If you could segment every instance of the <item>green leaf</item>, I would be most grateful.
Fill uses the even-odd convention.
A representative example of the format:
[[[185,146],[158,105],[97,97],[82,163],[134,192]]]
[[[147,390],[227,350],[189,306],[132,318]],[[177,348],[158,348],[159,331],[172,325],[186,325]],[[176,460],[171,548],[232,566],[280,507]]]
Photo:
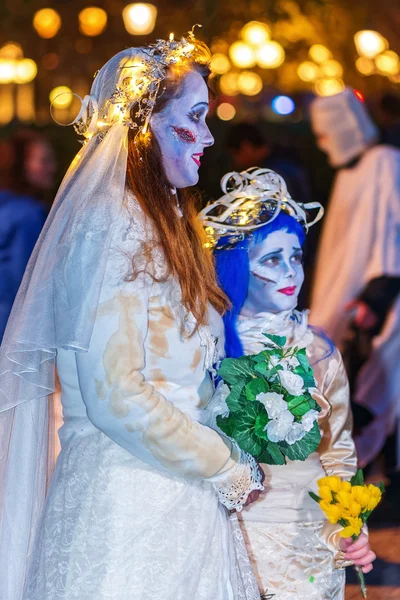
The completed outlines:
[[[308,492],[310,497],[314,500],[319,503],[322,499],[314,493],[311,491]]]
[[[234,412],[239,411],[242,409],[243,402],[245,402],[245,398],[243,393],[245,382],[241,381],[232,387],[230,393],[226,399],[226,402],[230,412]],[[242,397],[242,402],[240,401]]]
[[[269,443],[267,446],[267,451],[270,455],[274,462],[272,463],[278,465],[282,465],[286,464],[285,456],[284,455],[277,444],[275,443]]]
[[[286,337],[274,335],[263,333],[263,335],[275,345],[281,348],[285,346],[286,341]]]
[[[318,422],[315,422],[312,429],[299,441],[291,445],[281,441],[280,445],[286,456],[291,460],[299,460],[303,461],[312,453],[316,451],[320,442],[321,438]]]
[[[306,396],[291,396],[288,402],[288,407],[291,413],[296,417],[301,417],[305,414],[310,410],[310,404]]]
[[[258,378],[252,380],[246,385],[245,392],[247,400],[251,401],[256,399],[256,396],[261,393],[265,393],[269,391],[269,387],[268,382],[264,379]]]
[[[216,419],[217,426],[229,437],[232,438],[233,436],[233,424],[230,418],[230,416],[224,417],[223,417],[219,414]]]
[[[244,356],[239,358],[228,358],[224,359],[218,373],[223,380],[229,384],[235,384],[243,380],[246,382],[250,381],[254,376],[254,365],[252,360],[248,357]]]
[[[380,490],[383,493],[381,494],[385,493],[385,486],[383,482],[381,480],[378,484],[378,486]]]
[[[254,371],[255,369],[256,373],[263,375],[265,377],[269,371],[267,364],[264,362],[260,362],[262,363],[259,363],[254,366]]]
[[[267,415],[264,406],[258,401],[246,402],[242,405],[240,412],[232,413],[227,417],[228,423],[223,423],[224,428],[220,427],[225,433],[229,428],[229,436],[236,440],[239,446],[244,450],[248,452],[257,458],[267,443],[257,435],[256,430],[257,417],[261,415]]]
[[[300,365],[304,370],[307,374],[309,372],[311,368],[307,357],[305,353],[305,350],[303,354],[301,351],[299,351],[296,356],[300,364]]]
[[[358,469],[355,475],[352,477],[350,481],[351,485],[363,486],[364,484],[364,478],[362,469]]]
[[[263,414],[258,415],[255,422],[255,426],[254,431],[256,436],[262,438],[263,440],[267,441],[267,433],[265,430],[265,428],[269,420],[266,410]]]
[[[293,373],[294,373],[300,376],[303,380],[304,384],[306,388],[312,387],[316,387],[316,383],[314,378],[312,369],[310,369],[308,373],[305,372],[302,366],[297,366],[294,370],[293,368]]]

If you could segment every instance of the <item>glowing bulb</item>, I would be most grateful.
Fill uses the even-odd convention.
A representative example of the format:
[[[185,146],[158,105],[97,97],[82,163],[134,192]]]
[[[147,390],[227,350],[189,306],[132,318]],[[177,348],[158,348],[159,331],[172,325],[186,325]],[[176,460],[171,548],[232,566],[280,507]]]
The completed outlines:
[[[257,59],[257,63],[260,67],[273,69],[278,67],[284,62],[285,58],[285,52],[282,46],[278,42],[272,41],[268,41],[259,48],[256,55]]]
[[[249,44],[253,46],[259,46],[264,43],[270,39],[270,28],[266,24],[256,21],[251,21],[244,26],[241,31],[240,34],[243,40]]]
[[[37,66],[35,62],[31,59],[23,59],[15,63],[15,77],[14,79],[15,83],[22,84],[27,83],[35,79],[37,72]]]
[[[174,41],[174,33],[170,33],[169,36],[169,40],[170,42]]]
[[[157,9],[154,5],[145,3],[135,3],[126,6],[123,10],[123,19],[125,27],[130,34],[137,35],[146,35],[152,32],[155,26],[157,14]],[[173,41],[173,34],[170,34],[170,41],[172,36]]]
[[[233,96],[239,94],[238,83],[238,74],[230,72],[225,74],[221,76],[220,83],[220,88],[222,93],[229,96]]]
[[[315,44],[310,47],[309,52],[310,57],[317,63],[320,64],[332,58],[332,54],[330,50],[321,44]]]
[[[304,61],[299,65],[297,69],[297,73],[300,79],[305,82],[314,82],[318,78],[320,69],[314,62],[308,61]]]
[[[256,62],[254,52],[250,45],[244,42],[238,41],[233,43],[230,47],[229,51],[229,55],[234,65],[240,68],[250,68],[255,66]]]
[[[239,75],[237,83],[239,91],[243,94],[251,96],[256,95],[261,92],[263,86],[263,82],[261,78],[257,73],[250,71],[244,71]]]
[[[56,108],[62,109],[67,108],[71,105],[73,99],[73,95],[71,89],[66,86],[57,86],[51,91],[49,95],[50,103]]]
[[[278,96],[273,99],[271,106],[274,112],[280,115],[288,115],[294,112],[295,108],[295,103],[290,97],[286,96]]]
[[[50,8],[43,8],[35,13],[33,20],[33,25],[39,36],[45,39],[49,39],[55,37],[59,30],[61,26],[61,18],[59,14],[54,10]]]
[[[375,58],[375,63],[378,70],[387,75],[396,75],[399,71],[399,57],[396,52],[389,50],[379,55]]]
[[[358,98],[359,101],[363,103],[365,100],[365,98],[361,91],[354,89],[353,91],[354,95]]]
[[[0,83],[3,84],[10,83],[14,81],[15,73],[15,66],[16,62],[12,60],[0,59]]]
[[[79,28],[81,32],[85,35],[93,37],[101,34],[104,30],[107,24],[107,13],[101,8],[96,7],[88,7],[82,10],[79,14]]]
[[[370,75],[374,73],[375,71],[375,65],[373,60],[369,58],[363,56],[356,59],[356,67],[359,72],[364,75]]]
[[[217,53],[212,55],[210,64],[212,72],[219,74],[223,74],[229,71],[231,65],[229,60],[227,56],[221,53]]]
[[[218,106],[217,111],[217,115],[221,120],[226,121],[233,119],[236,114],[236,110],[235,108],[232,104],[228,103],[222,103]]]
[[[344,90],[345,86],[343,81],[340,79],[334,79],[324,78],[317,81],[315,85],[315,89],[316,93],[320,96],[331,96],[339,93]]]
[[[359,55],[369,58],[374,58],[388,48],[388,42],[382,35],[375,31],[371,30],[363,30],[356,33],[354,37],[355,46]]]

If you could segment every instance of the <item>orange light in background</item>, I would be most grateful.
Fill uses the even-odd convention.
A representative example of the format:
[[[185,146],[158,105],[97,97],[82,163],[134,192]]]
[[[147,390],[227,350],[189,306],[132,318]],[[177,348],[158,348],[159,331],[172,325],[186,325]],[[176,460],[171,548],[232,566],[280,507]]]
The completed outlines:
[[[318,80],[315,84],[314,88],[316,93],[320,96],[330,96],[335,95],[339,93],[344,90],[345,86],[343,80],[339,79],[331,78],[332,79],[327,78],[323,78]]]
[[[314,62],[308,61],[304,61],[298,66],[297,70],[297,74],[300,79],[305,82],[314,82],[318,78],[320,69]]]
[[[146,3],[134,3],[126,6],[123,10],[122,14],[125,27],[128,32],[133,35],[146,35],[151,33],[154,29],[157,16],[157,9],[154,5]]]
[[[279,67],[283,63],[285,59],[285,52],[282,46],[278,42],[274,41],[268,41],[260,47],[257,51],[256,55],[257,63],[261,68],[272,69]]]
[[[332,53],[328,48],[321,44],[315,44],[310,47],[309,51],[309,55],[316,63],[320,64],[332,58]]]
[[[45,39],[49,39],[56,36],[61,26],[61,18],[57,11],[53,9],[49,8],[43,8],[35,13],[33,20],[33,25],[35,29],[39,36]]]
[[[15,60],[23,58],[23,51],[21,45],[15,42],[8,42],[0,48],[0,57],[6,59]]]
[[[229,71],[231,65],[229,59],[225,54],[221,53],[216,53],[212,55],[210,65],[212,72],[219,74],[223,74]]]
[[[14,82],[15,73],[15,69],[16,61],[0,58],[0,84],[5,84]]]
[[[270,40],[271,34],[270,28],[264,23],[256,21],[251,21],[245,25],[242,29],[240,33],[241,36],[244,41],[253,46],[259,46],[266,42],[266,41]]]
[[[373,60],[369,58],[365,57],[359,57],[356,61],[356,67],[359,72],[364,75],[372,75],[375,71],[375,64]]]
[[[341,64],[336,60],[331,59],[321,64],[321,69],[324,77],[333,78],[338,77],[336,78],[341,78],[343,75],[343,68]]]
[[[34,80],[37,74],[37,66],[35,62],[31,59],[23,59],[16,62],[15,66],[15,70],[14,83],[21,84],[28,83]]]
[[[50,92],[49,97],[50,103],[56,108],[62,109],[67,108],[71,105],[73,100],[73,96],[72,92],[70,88],[66,86],[57,86]]]
[[[354,37],[355,46],[359,55],[369,58],[375,58],[379,54],[388,49],[388,42],[382,35],[375,31],[371,30],[363,30],[356,33]]]
[[[236,41],[230,46],[229,51],[229,55],[232,62],[236,67],[242,68],[250,68],[256,65],[256,61],[255,56],[252,47],[248,44],[244,42],[240,41]]]
[[[396,75],[399,71],[399,57],[395,51],[388,50],[375,57],[375,64],[379,71],[386,75]]]
[[[239,75],[237,83],[239,91],[243,94],[250,96],[256,95],[261,92],[263,86],[263,82],[260,76],[256,73],[252,71],[244,71]]]
[[[79,23],[79,28],[80,32],[87,36],[92,37],[99,35],[103,32],[106,27],[107,23],[107,14],[102,8],[91,6],[92,7],[87,7],[80,12],[78,17]]]
[[[234,118],[236,114],[236,110],[234,106],[232,104],[228,103],[222,103],[218,106],[217,111],[217,115],[220,119],[224,121],[228,121]]]
[[[237,95],[239,93],[238,84],[238,74],[233,72],[229,72],[221,76],[220,83],[219,81],[221,91],[224,95],[231,96]]]

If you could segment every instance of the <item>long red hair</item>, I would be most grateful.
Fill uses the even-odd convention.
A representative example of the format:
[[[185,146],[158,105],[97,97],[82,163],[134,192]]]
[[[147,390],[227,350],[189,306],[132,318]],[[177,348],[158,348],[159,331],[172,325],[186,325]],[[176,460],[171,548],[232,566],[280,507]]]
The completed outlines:
[[[162,281],[172,276],[178,280],[182,293],[182,302],[185,308],[193,314],[199,324],[204,324],[206,320],[208,302],[222,315],[229,306],[229,300],[218,286],[211,252],[204,247],[205,236],[197,215],[198,196],[188,189],[182,189],[173,194],[162,165],[161,149],[150,129],[145,135],[130,129],[128,141],[128,153],[127,182],[145,214],[149,217],[153,225],[158,243],[165,257],[166,269]],[[195,42],[197,47],[193,58],[169,70],[167,78],[163,81],[162,92],[157,101],[152,113],[160,112],[168,101],[179,94],[184,77],[192,70],[199,72],[207,83],[210,75],[208,64],[209,56],[209,49],[200,42]],[[182,212],[180,217],[176,208],[177,200]],[[133,256],[133,277],[135,277],[134,258]]]

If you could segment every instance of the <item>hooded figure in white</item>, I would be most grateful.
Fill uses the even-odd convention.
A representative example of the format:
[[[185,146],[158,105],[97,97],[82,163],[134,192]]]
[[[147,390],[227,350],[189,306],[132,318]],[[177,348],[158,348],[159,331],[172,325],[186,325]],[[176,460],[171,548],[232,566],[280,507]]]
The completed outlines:
[[[311,107],[311,121],[320,148],[327,153],[330,164],[338,170],[333,187],[327,216],[318,253],[310,320],[312,324],[321,327],[346,355],[346,343],[353,373],[353,401],[372,412],[373,418],[361,431],[356,440],[361,466],[365,466],[380,452],[388,435],[394,431],[400,415],[400,372],[398,365],[400,348],[400,152],[392,147],[378,144],[378,130],[372,122],[363,104],[352,89],[347,88],[341,93],[331,97],[315,99]]]

